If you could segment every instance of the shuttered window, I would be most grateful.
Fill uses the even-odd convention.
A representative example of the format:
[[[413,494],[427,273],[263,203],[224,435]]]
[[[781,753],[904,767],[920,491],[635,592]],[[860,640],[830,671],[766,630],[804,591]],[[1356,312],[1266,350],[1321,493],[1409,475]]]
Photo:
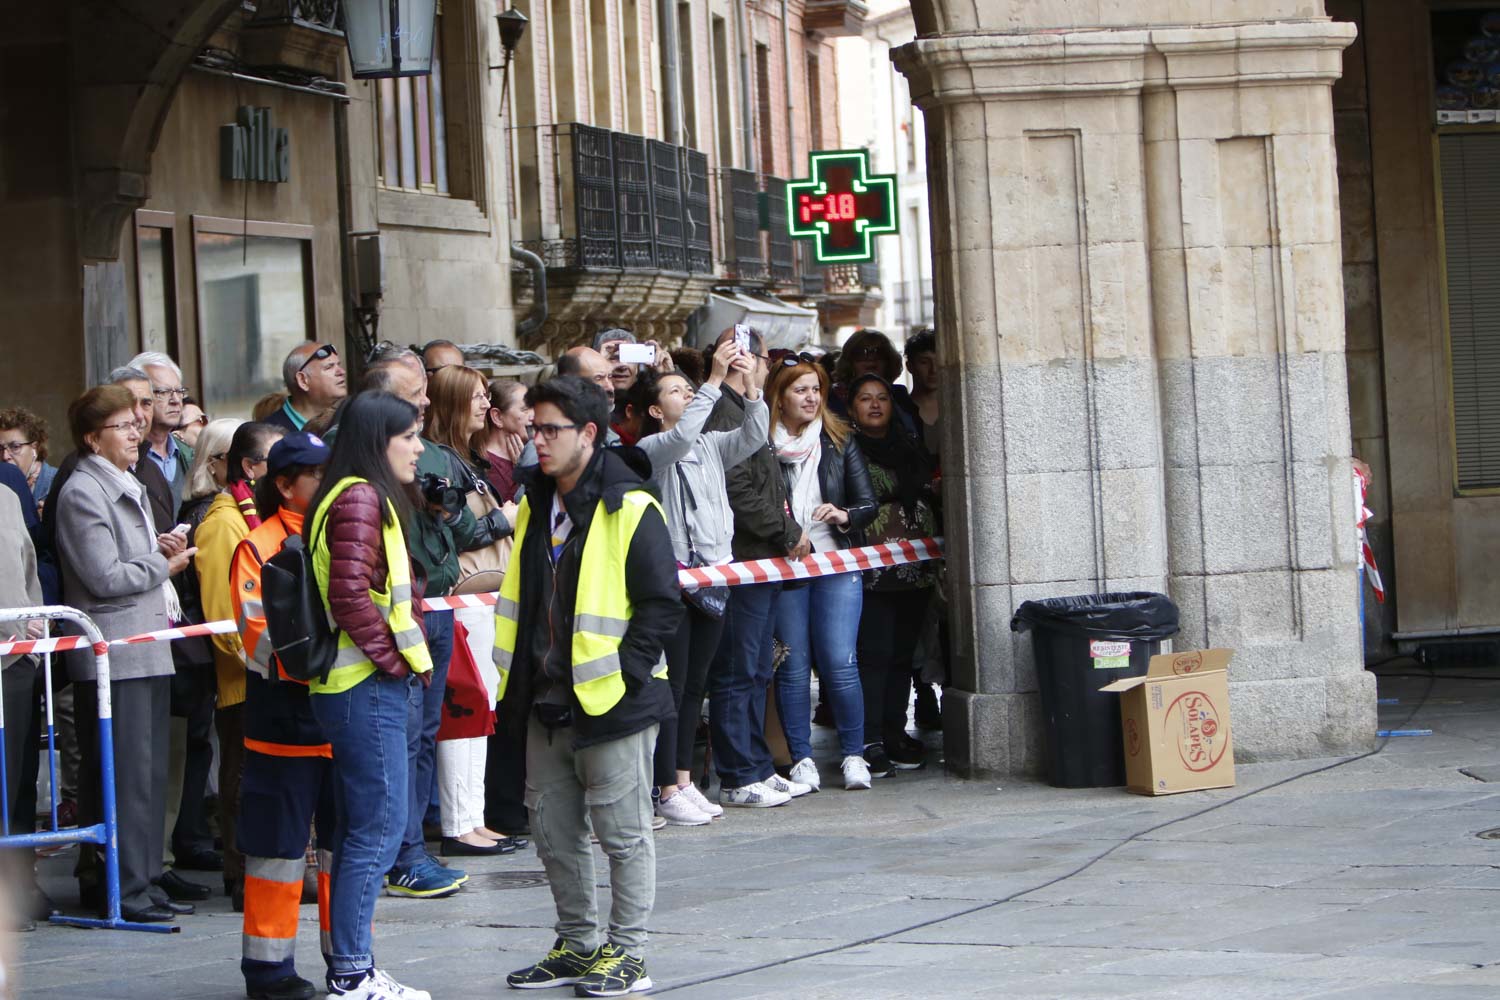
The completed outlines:
[[[1451,385],[1458,490],[1462,491],[1500,489],[1500,133],[1445,133],[1439,138]]]

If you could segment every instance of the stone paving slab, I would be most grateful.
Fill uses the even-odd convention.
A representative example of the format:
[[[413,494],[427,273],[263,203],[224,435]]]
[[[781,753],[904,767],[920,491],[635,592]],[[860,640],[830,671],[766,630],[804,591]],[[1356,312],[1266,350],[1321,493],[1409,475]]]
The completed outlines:
[[[1474,835],[1500,823],[1500,790],[1458,769],[1500,765],[1500,683],[1438,681],[1411,723],[1426,681],[1383,680],[1381,693],[1403,701],[1382,709],[1382,724],[1432,727],[1435,738],[1391,741],[1381,754],[1296,779],[1333,760],[1242,763],[1238,787],[1153,799],[1113,789],[1061,790],[1034,781],[962,782],[932,768],[882,781],[865,794],[831,788],[781,809],[735,811],[709,829],[668,829],[658,834],[659,888],[648,964],[661,996],[706,998],[1121,997],[1245,1000],[1292,998],[1494,998],[1500,989],[1500,844]],[[473,861],[471,886],[449,900],[382,899],[377,911],[375,954],[394,975],[444,1000],[504,996],[504,973],[534,960],[551,942],[554,911],[534,853]],[[46,928],[18,937],[21,997],[216,1000],[241,996],[238,919],[222,896],[210,900],[172,936]],[[297,962],[304,975],[320,978],[315,907],[303,907]],[[64,905],[72,901],[68,854],[43,863],[43,883]],[[836,756],[829,731],[817,730],[820,757]],[[608,908],[607,871],[599,854],[600,907]]]

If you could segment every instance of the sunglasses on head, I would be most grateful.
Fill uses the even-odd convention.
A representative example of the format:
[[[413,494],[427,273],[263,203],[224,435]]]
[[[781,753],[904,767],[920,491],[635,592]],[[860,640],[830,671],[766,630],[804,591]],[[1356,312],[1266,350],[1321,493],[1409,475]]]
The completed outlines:
[[[299,374],[314,362],[337,356],[338,354],[336,348],[331,345],[326,344],[318,347],[318,349],[309,356],[298,369]]]
[[[782,357],[779,363],[785,367],[792,367],[802,364],[816,365],[817,361],[816,357],[807,352],[803,352],[799,354],[789,354]]]

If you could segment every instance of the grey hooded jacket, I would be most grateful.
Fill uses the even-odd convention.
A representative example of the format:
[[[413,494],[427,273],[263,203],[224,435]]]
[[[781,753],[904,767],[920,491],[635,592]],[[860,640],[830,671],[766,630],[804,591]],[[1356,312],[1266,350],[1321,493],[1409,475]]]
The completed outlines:
[[[726,471],[767,445],[769,412],[763,398],[746,402],[746,421],[736,430],[706,432],[702,430],[722,394],[718,386],[705,383],[695,394],[676,427],[644,438],[636,443],[651,459],[654,480],[658,484],[676,560],[685,566],[689,561],[689,545],[708,565],[730,560],[734,521],[726,491]],[[686,480],[691,499],[682,488]]]

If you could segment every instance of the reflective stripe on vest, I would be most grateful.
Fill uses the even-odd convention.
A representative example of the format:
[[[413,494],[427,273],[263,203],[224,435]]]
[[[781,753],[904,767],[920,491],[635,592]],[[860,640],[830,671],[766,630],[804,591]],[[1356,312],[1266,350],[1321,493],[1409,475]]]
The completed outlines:
[[[519,553],[527,533],[531,510],[528,495],[523,497],[518,507],[512,536],[515,540],[495,608],[495,638],[493,660],[499,674],[496,703],[503,697],[507,686],[517,640],[521,567]]]
[[[368,591],[370,599],[389,627],[396,647],[414,674],[432,670],[431,658],[414,615],[409,560],[402,527],[393,507],[388,500],[389,521],[382,524],[382,545],[388,572],[385,589]],[[346,632],[339,631],[336,658],[326,681],[312,680],[308,686],[313,693],[336,693],[353,687],[377,668]],[[310,535],[314,540],[312,555],[317,584],[326,608],[331,556],[322,525],[333,502],[350,487],[367,481],[357,477],[346,477],[334,486],[320,504],[314,515]]]
[[[586,714],[599,717],[613,708],[626,693],[618,653],[633,613],[625,576],[626,562],[633,536],[648,508],[661,510],[655,499],[642,490],[627,492],[619,510],[611,514],[600,500],[589,527],[581,559],[575,600],[571,656],[572,683],[578,703]],[[494,660],[500,675],[498,697],[503,697],[517,642],[521,565],[521,554],[530,517],[529,496],[518,508],[514,546],[496,607],[496,634]],[[653,677],[666,677],[666,665],[664,655],[653,668]]]

